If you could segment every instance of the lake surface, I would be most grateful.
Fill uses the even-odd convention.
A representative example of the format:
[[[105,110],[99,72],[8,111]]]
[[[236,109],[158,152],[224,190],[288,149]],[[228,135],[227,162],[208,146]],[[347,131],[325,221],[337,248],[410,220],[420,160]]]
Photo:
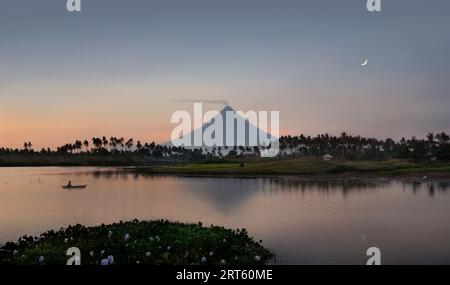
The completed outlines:
[[[230,228],[246,228],[252,236],[276,254],[273,264],[366,264],[366,249],[372,246],[380,247],[382,264],[450,264],[450,184],[443,182],[427,182],[415,184],[387,180],[302,182],[288,179],[250,178],[210,178],[162,176],[146,176],[129,173],[112,168],[56,167],[34,168],[0,168],[0,242],[15,240],[26,233],[36,235],[48,230],[77,223],[92,225],[135,219],[165,219],[186,222],[220,225]],[[88,188],[81,190],[63,190],[61,186],[70,180],[75,184],[88,184]]]

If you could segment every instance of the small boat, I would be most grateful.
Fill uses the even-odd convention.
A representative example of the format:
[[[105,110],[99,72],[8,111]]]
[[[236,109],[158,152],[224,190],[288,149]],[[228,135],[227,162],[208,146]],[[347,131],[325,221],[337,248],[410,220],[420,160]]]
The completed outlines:
[[[67,189],[83,189],[87,187],[87,185],[63,185],[62,188]]]

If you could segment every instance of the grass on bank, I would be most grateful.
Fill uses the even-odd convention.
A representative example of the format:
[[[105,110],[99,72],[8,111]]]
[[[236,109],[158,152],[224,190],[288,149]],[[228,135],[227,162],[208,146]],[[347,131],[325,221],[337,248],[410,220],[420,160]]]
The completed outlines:
[[[70,226],[65,229],[43,233],[38,237],[24,236],[16,243],[8,243],[4,246],[0,255],[0,264],[47,265],[65,265],[69,258],[66,254],[69,247],[78,247],[81,252],[81,265],[115,264],[190,265],[206,264],[211,265],[263,265],[273,255],[258,242],[249,237],[246,230],[231,230],[216,226],[204,227],[200,224],[186,224],[171,222],[165,220],[151,221],[134,221],[122,222],[94,227],[85,227],[81,225]]]
[[[241,162],[209,163],[195,163],[172,165],[165,165],[141,168],[137,169],[140,172],[154,174],[175,174],[198,175],[303,175],[314,175],[319,174],[323,175],[332,174],[359,173],[366,174],[395,175],[402,175],[418,173],[450,172],[450,164],[446,163],[418,163],[401,160],[373,161],[356,161],[342,160],[326,161],[315,159],[295,159],[287,160],[265,159],[246,161],[242,167]]]

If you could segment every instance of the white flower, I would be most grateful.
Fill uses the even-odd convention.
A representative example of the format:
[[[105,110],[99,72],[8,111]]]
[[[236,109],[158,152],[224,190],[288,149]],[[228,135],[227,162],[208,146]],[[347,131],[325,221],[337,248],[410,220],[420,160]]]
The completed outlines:
[[[94,256],[94,252],[92,251],[91,250],[89,254],[92,258]]]
[[[147,252],[144,254],[148,257],[152,256],[151,255],[151,252]]]
[[[14,255],[18,254],[18,250],[14,250],[13,252],[13,256]]]
[[[154,241],[154,238],[153,237],[149,237],[149,238],[150,241]]]
[[[262,258],[258,255],[256,255],[255,258],[256,261],[260,261],[261,259]]]
[[[172,248],[169,246],[168,245],[167,250],[170,250]]]
[[[154,238],[158,241],[160,241],[160,237],[158,235]]]
[[[235,258],[234,256],[234,260],[238,260],[238,259],[237,255]]]
[[[130,239],[130,236],[127,232],[124,237],[124,240],[127,241]]]
[[[40,256],[38,260],[39,263],[43,263],[45,259],[44,256]]]
[[[108,234],[109,237],[111,237],[113,233],[112,231],[109,231]]]
[[[64,243],[66,243],[67,244],[69,240],[70,239],[66,238],[64,239]]]
[[[105,250],[102,250],[101,253],[102,256],[105,252]]]
[[[203,263],[206,263],[206,257],[203,256],[201,259],[202,264]]]
[[[223,265],[227,262],[223,259],[221,261],[222,266]]]
[[[110,264],[108,259],[102,259],[100,264],[103,266],[106,266]]]
[[[110,254],[107,258],[107,259],[109,263],[109,264],[113,264],[114,262],[114,257],[111,255]]]
[[[226,243],[226,239],[223,239],[223,243]]]
[[[212,250],[209,254],[209,256],[213,256],[213,252]]]
[[[136,264],[140,264],[139,259],[138,261],[137,259]]]

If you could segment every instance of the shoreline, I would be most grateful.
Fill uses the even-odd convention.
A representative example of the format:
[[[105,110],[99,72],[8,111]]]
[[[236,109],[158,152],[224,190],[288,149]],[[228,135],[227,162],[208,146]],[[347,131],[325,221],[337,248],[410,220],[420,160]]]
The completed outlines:
[[[450,173],[422,173],[415,175],[385,175],[353,173],[345,174],[328,174],[324,175],[322,174],[310,175],[304,174],[294,175],[288,174],[284,175],[260,174],[206,174],[197,173],[199,174],[185,173],[141,173],[137,173],[152,176],[168,176],[188,178],[225,178],[248,179],[259,179],[263,178],[274,179],[279,179],[291,181],[306,182],[339,181],[348,180],[360,181],[363,180],[383,181],[393,180],[405,182],[416,182],[420,183],[427,182],[446,182],[450,183]],[[137,172],[131,171],[135,173]]]
[[[100,168],[98,172],[120,171],[143,175],[156,176],[167,176],[213,178],[241,178],[246,179],[267,178],[309,182],[331,180],[372,180],[376,181],[389,180],[395,180],[409,182],[450,182],[450,163],[415,163],[404,161],[335,161],[329,162],[313,160],[262,160],[253,162],[245,162],[245,166],[241,166],[240,163],[234,161],[190,163],[170,163],[146,165],[138,165],[134,164],[126,165],[68,165],[64,164],[20,165],[0,165],[0,168],[23,168],[28,167],[32,168],[49,167],[88,168]]]

